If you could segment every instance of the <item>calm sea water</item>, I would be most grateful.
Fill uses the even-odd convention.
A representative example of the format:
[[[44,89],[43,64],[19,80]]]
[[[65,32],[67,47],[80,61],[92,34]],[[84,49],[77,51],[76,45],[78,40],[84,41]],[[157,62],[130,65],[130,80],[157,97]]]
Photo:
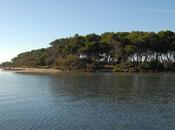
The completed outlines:
[[[89,73],[60,73],[56,75],[19,74],[8,72],[0,72],[0,130],[175,130],[175,74],[135,74]]]

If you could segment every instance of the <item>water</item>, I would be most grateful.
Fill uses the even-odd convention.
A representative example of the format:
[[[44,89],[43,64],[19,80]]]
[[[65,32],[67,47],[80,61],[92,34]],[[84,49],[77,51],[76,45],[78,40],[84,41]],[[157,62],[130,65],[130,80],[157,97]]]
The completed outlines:
[[[0,130],[76,130],[175,130],[175,74],[132,74],[92,73],[62,73],[55,75],[20,74],[8,72],[0,72]]]

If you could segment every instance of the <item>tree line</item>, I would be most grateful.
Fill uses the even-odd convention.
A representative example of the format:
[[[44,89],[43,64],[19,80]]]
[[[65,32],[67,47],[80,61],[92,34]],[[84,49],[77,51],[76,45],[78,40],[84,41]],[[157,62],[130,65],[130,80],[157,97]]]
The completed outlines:
[[[167,30],[168,31],[152,32],[143,32],[139,31],[127,32],[107,32],[100,35],[96,34],[90,34],[83,36],[77,34],[72,37],[57,39],[55,41],[51,42],[49,47],[19,54],[18,56],[12,59],[12,62],[7,62],[0,65],[3,66],[26,67],[58,68],[57,69],[72,71],[70,70],[90,71],[102,70],[121,71],[175,71],[175,33],[171,31]]]

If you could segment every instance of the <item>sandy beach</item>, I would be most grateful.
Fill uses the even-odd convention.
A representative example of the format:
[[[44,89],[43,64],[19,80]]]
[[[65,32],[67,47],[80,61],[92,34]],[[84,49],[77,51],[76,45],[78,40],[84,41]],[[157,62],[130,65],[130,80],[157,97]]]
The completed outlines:
[[[14,67],[16,68],[10,67],[8,68],[2,68],[3,71],[10,71],[18,73],[44,73],[42,74],[47,73],[57,73],[61,72],[61,70],[55,69],[46,69],[32,68],[18,68]]]

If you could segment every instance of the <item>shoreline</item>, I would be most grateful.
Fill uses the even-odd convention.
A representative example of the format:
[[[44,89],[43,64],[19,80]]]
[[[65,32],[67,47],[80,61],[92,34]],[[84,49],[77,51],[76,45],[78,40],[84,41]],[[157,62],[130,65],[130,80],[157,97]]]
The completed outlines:
[[[37,73],[41,74],[48,73],[57,73],[61,72],[61,70],[55,69],[51,69],[53,68],[48,69],[34,68],[29,68],[15,67],[8,67],[4,68],[0,68],[4,71],[8,71],[18,73]]]
[[[1,71],[20,73],[26,73],[30,74],[34,73],[38,74],[36,73],[41,74],[56,74],[62,72],[104,72],[119,73],[175,73],[174,71],[153,71],[155,70],[149,71],[139,71],[141,72],[137,71],[110,71],[112,70],[108,71],[110,70],[93,71],[63,71],[58,69],[50,68],[46,69],[42,68],[37,68],[21,67],[0,67]]]

